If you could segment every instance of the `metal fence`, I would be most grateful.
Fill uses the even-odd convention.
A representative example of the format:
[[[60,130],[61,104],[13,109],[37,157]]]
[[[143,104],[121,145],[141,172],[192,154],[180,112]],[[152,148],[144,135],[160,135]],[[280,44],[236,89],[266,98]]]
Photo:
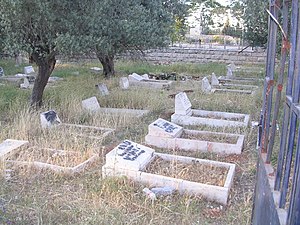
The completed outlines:
[[[257,180],[252,218],[252,224],[300,224],[300,129],[299,125],[300,107],[299,101],[300,95],[300,26],[299,0],[286,1],[288,0],[278,1],[270,0],[270,7],[268,13],[270,14],[269,23],[268,49],[267,53],[266,72],[264,87],[264,94],[258,143],[259,149]],[[285,75],[285,66],[288,62],[287,78],[285,87],[286,95],[283,104],[283,119],[281,129],[279,133],[280,140],[279,149],[274,147],[274,143],[276,140],[276,127],[279,111],[282,106],[280,103]],[[276,43],[278,39],[278,33],[282,36],[281,50],[278,79],[276,81],[277,90],[275,94],[275,101],[273,98],[273,90],[275,86],[274,74],[275,76]],[[275,157],[277,164],[273,173],[268,173],[271,161]],[[280,25],[278,17],[282,17]],[[265,216],[263,212],[267,212]]]

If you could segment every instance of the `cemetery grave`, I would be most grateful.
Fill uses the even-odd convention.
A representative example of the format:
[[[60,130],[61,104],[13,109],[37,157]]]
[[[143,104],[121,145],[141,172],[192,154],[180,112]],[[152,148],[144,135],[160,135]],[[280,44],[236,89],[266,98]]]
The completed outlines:
[[[1,143],[0,146],[0,162],[6,159],[6,157],[14,151],[22,146],[26,146],[28,143],[28,141],[16,140],[11,139],[7,139]]]
[[[128,140],[125,140],[106,155],[106,163],[102,168],[102,173],[104,177],[115,176],[125,176],[137,182],[148,184],[150,186],[155,186],[162,187],[166,186],[174,188],[181,194],[188,193],[190,194],[201,195],[210,200],[226,205],[232,184],[235,171],[235,165],[230,163],[219,162],[175,155],[157,153],[152,149]],[[198,179],[194,176],[192,180],[187,174],[198,174]],[[176,165],[177,167],[171,169],[170,165]],[[215,183],[216,175],[218,178],[219,182]],[[169,169],[174,172],[163,172]],[[158,166],[157,161],[161,161]],[[201,178],[199,179],[199,173]]]
[[[228,132],[234,131],[232,136],[228,133],[222,136],[223,128],[218,129],[207,127],[203,130],[183,129],[180,137],[163,137],[163,132],[153,137],[156,142],[161,139],[172,140],[171,139],[203,142],[203,148],[209,149],[216,148],[212,143],[216,142],[222,145],[222,153],[211,151],[194,151],[200,145],[189,145],[191,150],[184,150],[159,147],[150,147],[153,151],[134,148],[141,147],[137,143],[143,143],[149,125],[159,117],[170,120],[171,113],[174,109],[174,104],[167,91],[155,91],[138,87],[126,89],[122,87],[119,75],[109,80],[97,79],[87,71],[84,76],[72,77],[64,77],[65,81],[55,92],[49,92],[45,98],[45,106],[49,107],[48,102],[67,120],[68,124],[53,117],[54,126],[43,130],[31,124],[30,116],[23,118],[17,114],[15,121],[22,121],[18,123],[11,120],[4,120],[4,126],[14,127],[12,131],[0,131],[5,137],[9,135],[14,138],[28,137],[33,148],[23,148],[15,154],[9,155],[7,165],[14,170],[11,181],[3,181],[4,196],[16,196],[20,198],[14,203],[18,209],[18,214],[27,219],[28,211],[21,207],[26,201],[33,213],[37,213],[40,207],[44,210],[41,214],[45,222],[54,221],[59,223],[72,222],[70,217],[77,221],[79,217],[87,221],[99,221],[105,224],[118,221],[130,221],[141,225],[152,218],[154,223],[158,221],[173,223],[192,224],[200,220],[206,223],[215,222],[219,224],[229,224],[237,218],[243,221],[249,217],[249,194],[251,190],[252,174],[248,168],[252,166],[249,137],[245,137],[244,152],[227,155],[224,150],[226,146],[237,145],[240,135],[234,134],[239,129],[230,128]],[[248,105],[252,96],[223,95],[217,98],[212,95],[205,95],[200,91],[199,82],[195,86],[190,82],[174,82],[174,93],[179,90],[190,90],[189,97],[195,105],[211,109],[228,110],[228,99],[234,103],[240,102],[237,108],[239,112],[253,113],[253,104]],[[112,106],[118,109],[125,107],[148,109],[151,113],[139,120],[126,118],[128,113],[120,113],[121,117],[108,113],[87,113],[79,109],[83,96],[95,96],[100,108]],[[132,140],[134,153],[124,154],[126,161],[106,160],[104,155],[124,139]],[[144,188],[161,188],[169,187],[177,189],[174,193],[151,202],[143,192]],[[97,95],[98,90],[92,86],[96,83],[104,83],[111,87],[109,96]],[[243,122],[243,118],[232,118],[211,114],[202,116],[206,118],[217,118],[221,120]],[[104,141],[96,139],[111,131],[97,129],[103,126],[117,128]],[[210,212],[219,207],[220,214],[216,219],[212,219]],[[77,167],[92,157],[94,153],[98,156],[85,166]],[[52,171],[61,174],[79,174],[75,176],[54,176]],[[138,166],[134,162],[145,154],[145,163],[141,160]],[[35,214],[27,220],[29,224],[35,224]],[[54,204],[45,203],[45,199],[49,201],[53,197]],[[182,143],[176,143],[182,148],[187,147]],[[6,206],[9,212],[13,212],[11,206]],[[120,178],[109,177],[115,173]],[[157,216],[150,215],[149,209]],[[220,204],[227,206],[220,209]],[[75,97],[71,102],[69,96]],[[112,212],[117,212],[117,218]],[[47,168],[42,170],[33,168]],[[131,217],[134,213],[138,217]],[[99,109],[96,105],[95,112]],[[125,153],[119,150],[119,154]],[[115,167],[120,169],[111,170]]]
[[[128,109],[124,108],[101,108],[99,103],[96,97],[94,95],[93,97],[86,99],[82,101],[82,108],[92,113],[98,113],[113,114],[117,114],[129,116],[141,117],[149,113],[149,110]]]
[[[212,152],[224,154],[240,154],[243,148],[244,140],[244,135],[233,134],[216,132],[183,129],[183,128],[175,124],[160,118],[155,121],[149,125],[148,129],[148,133],[145,137],[145,142],[150,145],[156,147],[169,149],[189,151]]]
[[[42,148],[36,146],[25,149],[19,151],[7,158],[6,162],[15,165],[28,166],[32,166],[36,168],[42,169],[46,169],[51,170],[57,173],[70,174],[78,173],[83,171],[87,167],[98,159],[98,157],[95,153],[91,152],[85,152],[71,151],[61,150],[46,148]]]
[[[157,88],[162,89],[166,89],[170,88],[173,82],[174,81],[162,80],[156,80],[143,77],[142,76],[135,73],[131,74],[128,77],[130,85],[140,87]]]
[[[171,122],[181,125],[200,125],[200,124],[212,126],[228,126],[243,127],[247,127],[249,122],[249,115],[245,114],[221,112],[215,111],[198,110],[190,108],[192,106],[185,92],[180,92],[182,93],[177,94],[175,98],[175,113],[171,117]]]

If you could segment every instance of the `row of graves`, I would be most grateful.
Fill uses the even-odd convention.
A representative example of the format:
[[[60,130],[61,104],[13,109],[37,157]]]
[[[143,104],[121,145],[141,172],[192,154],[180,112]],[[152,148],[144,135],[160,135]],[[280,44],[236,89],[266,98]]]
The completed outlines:
[[[175,97],[175,113],[171,116],[170,121],[160,118],[148,125],[148,133],[145,137],[145,143],[137,143],[130,140],[124,140],[105,155],[105,162],[102,168],[102,177],[125,176],[137,182],[147,185],[150,189],[146,188],[143,190],[150,198],[154,199],[160,195],[169,195],[176,191],[181,194],[185,193],[204,196],[209,200],[225,205],[228,201],[230,190],[233,184],[236,166],[235,164],[173,154],[160,153],[158,149],[164,149],[195,152],[209,152],[226,155],[233,154],[241,154],[243,148],[245,136],[241,134],[226,133],[201,130],[185,129],[186,126],[197,126],[202,125],[216,127],[248,127],[250,116],[246,114],[201,110],[202,109],[193,109],[190,100],[185,92],[179,92]],[[33,146],[27,141],[8,139],[0,144],[0,162],[6,164],[32,166],[38,168],[51,170],[57,173],[69,174],[80,173],[97,161],[100,156],[93,151],[83,152]],[[40,114],[41,125],[43,129],[53,131],[60,138],[68,139],[84,137],[92,140],[101,141],[110,136],[115,135],[116,129],[74,124],[62,123],[55,111],[51,110]],[[116,108],[102,108],[95,96],[82,101],[82,108],[92,114],[102,113],[113,114],[126,114],[135,118],[146,116],[150,110],[143,110]],[[127,77],[120,77],[120,87],[125,90],[131,86],[157,88],[165,88],[172,84],[172,81],[161,81],[150,79],[145,75],[132,74]],[[96,85],[103,97],[110,94],[105,84]],[[210,176],[202,176],[205,174]]]
[[[23,73],[18,73],[14,75],[5,75],[4,70],[1,66],[0,69],[0,81],[8,82],[17,84],[19,88],[24,89],[32,89],[37,75],[33,67],[34,66],[25,66],[23,69]],[[51,84],[55,83],[55,82],[63,80],[63,78],[52,76],[48,78],[48,83]]]

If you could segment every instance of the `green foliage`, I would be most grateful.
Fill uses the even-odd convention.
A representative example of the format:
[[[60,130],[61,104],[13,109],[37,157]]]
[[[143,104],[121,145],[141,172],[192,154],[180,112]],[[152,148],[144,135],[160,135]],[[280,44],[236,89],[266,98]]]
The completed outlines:
[[[268,36],[268,16],[265,10],[268,6],[268,1],[252,0],[246,0],[244,1],[245,11],[244,17],[245,31],[245,38],[249,43],[252,47],[259,46],[259,47],[263,47],[266,45]]]

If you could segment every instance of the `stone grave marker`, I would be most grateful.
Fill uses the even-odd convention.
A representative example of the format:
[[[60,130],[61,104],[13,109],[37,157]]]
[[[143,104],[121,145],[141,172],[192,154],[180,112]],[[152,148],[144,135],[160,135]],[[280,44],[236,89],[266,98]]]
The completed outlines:
[[[183,129],[182,127],[163,119],[159,118],[148,126],[149,134],[149,135],[163,137],[168,137],[173,138],[180,137],[183,131]]]
[[[24,89],[28,89],[30,87],[30,83],[28,78],[26,77],[23,78],[23,82],[24,83],[20,84],[20,88]]]
[[[139,82],[145,79],[141,76],[135,73],[132,73],[132,74],[128,76],[129,81],[134,82]]]
[[[212,88],[211,87],[211,86],[208,79],[206,78],[208,77],[204,77],[202,80],[201,85],[201,90],[205,93],[210,93]]]
[[[24,74],[31,75],[29,74],[34,74],[35,72],[33,67],[31,66],[27,66],[25,67],[24,68]]]
[[[230,66],[227,66],[227,72],[226,77],[229,78],[233,77],[233,72]]]
[[[40,119],[42,128],[49,128],[54,125],[61,124],[61,120],[59,118],[57,114],[54,110],[51,110],[44,112],[40,114]]]
[[[232,71],[236,71],[237,69],[236,65],[234,63],[230,63],[228,66],[230,67]]]
[[[120,84],[121,89],[125,90],[129,88],[129,81],[127,77],[121,77],[119,82],[119,86]]]
[[[132,170],[136,171],[143,170],[146,166],[151,160],[154,155],[154,150],[150,148],[136,143],[128,140],[124,140],[124,141],[106,155],[106,162],[105,167],[112,168],[124,169],[128,170]]]
[[[28,141],[17,140],[7,139],[5,141],[0,144],[0,160],[4,159],[7,154],[16,149],[22,146],[23,145],[28,144]]]
[[[187,96],[185,92],[179,92],[175,97],[175,114],[182,115],[192,115],[192,113],[191,106],[192,106],[190,101]]]
[[[147,80],[149,80],[150,79],[148,74],[144,74],[140,77],[142,77]]]
[[[215,74],[216,73],[212,73],[211,78],[211,85],[214,86],[218,86],[219,85],[219,81]]]
[[[0,68],[0,77],[5,76],[4,71],[4,70],[1,66]]]
[[[101,84],[97,84],[96,87],[97,87],[99,91],[102,96],[106,96],[109,95],[109,92],[107,87],[106,84],[100,83]]]
[[[90,71],[96,74],[100,74],[102,70],[102,69],[98,67],[94,67],[90,68]]]
[[[87,110],[91,112],[95,112],[99,110],[100,108],[99,102],[98,101],[96,97],[94,95],[93,97],[86,99],[82,101],[82,105],[83,109]]]

